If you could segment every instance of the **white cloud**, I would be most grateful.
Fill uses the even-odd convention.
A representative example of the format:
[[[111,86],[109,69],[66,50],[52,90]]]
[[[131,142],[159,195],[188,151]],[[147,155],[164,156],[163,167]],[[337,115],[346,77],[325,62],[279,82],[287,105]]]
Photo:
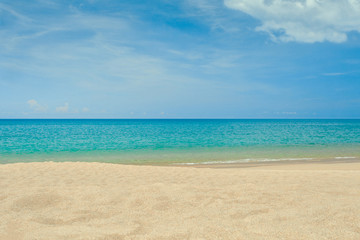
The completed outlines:
[[[67,113],[69,109],[69,103],[65,103],[64,106],[62,106],[56,107],[56,112],[58,112]]]
[[[282,112],[282,114],[287,115],[295,115],[298,113],[296,112]]]
[[[242,11],[261,21],[263,24],[255,29],[269,33],[274,41],[285,41],[283,42],[293,41],[309,43],[328,41],[338,43],[343,42],[347,40],[347,33],[351,31],[356,31],[360,32],[360,0],[224,0],[227,7]]]
[[[338,76],[345,75],[348,73],[344,72],[336,72],[332,73],[325,73],[321,75],[328,76]]]
[[[273,114],[280,115],[296,115],[299,113],[295,112],[273,112]]]
[[[82,109],[82,112],[89,112],[91,110],[89,108],[85,107]]]
[[[39,104],[36,100],[32,99],[30,100],[28,100],[27,103],[30,107],[32,109],[37,112],[45,112],[47,110],[47,106]]]

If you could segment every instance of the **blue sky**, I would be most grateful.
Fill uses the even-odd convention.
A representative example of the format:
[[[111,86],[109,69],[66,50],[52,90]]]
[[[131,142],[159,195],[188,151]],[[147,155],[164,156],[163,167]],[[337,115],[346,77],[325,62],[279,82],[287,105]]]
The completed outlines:
[[[360,0],[294,0],[185,0],[181,1],[165,0],[152,1],[122,0],[55,1],[43,0],[24,1],[16,0],[1,0],[0,8],[0,118],[360,118]]]

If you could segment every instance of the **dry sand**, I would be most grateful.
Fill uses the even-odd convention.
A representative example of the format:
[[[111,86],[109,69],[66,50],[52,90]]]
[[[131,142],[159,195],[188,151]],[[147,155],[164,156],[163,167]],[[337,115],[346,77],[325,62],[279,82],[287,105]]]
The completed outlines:
[[[277,164],[252,166],[248,165],[240,165],[229,167],[206,168],[186,167],[133,166],[98,163],[23,163],[0,165],[0,240],[35,239],[206,239],[360,239],[360,163],[355,161],[351,163],[335,163]]]

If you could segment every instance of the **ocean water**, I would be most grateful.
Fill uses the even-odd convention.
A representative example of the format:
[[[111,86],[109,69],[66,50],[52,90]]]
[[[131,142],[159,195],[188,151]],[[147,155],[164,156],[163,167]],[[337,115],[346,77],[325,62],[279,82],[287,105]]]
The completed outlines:
[[[93,161],[132,164],[189,164],[198,163],[207,164],[223,162],[236,162],[334,158],[341,159],[360,158],[360,120],[193,120],[98,120],[0,120],[0,163],[43,161]]]

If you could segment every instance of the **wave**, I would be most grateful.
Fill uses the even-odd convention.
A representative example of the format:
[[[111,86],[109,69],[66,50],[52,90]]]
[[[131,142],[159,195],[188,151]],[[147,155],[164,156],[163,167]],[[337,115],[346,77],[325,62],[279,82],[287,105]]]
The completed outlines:
[[[201,165],[220,164],[229,164],[238,163],[265,162],[287,161],[306,160],[313,160],[313,158],[282,158],[278,159],[266,158],[264,159],[244,159],[234,160],[216,161],[197,162],[178,163],[174,163],[174,165]]]

